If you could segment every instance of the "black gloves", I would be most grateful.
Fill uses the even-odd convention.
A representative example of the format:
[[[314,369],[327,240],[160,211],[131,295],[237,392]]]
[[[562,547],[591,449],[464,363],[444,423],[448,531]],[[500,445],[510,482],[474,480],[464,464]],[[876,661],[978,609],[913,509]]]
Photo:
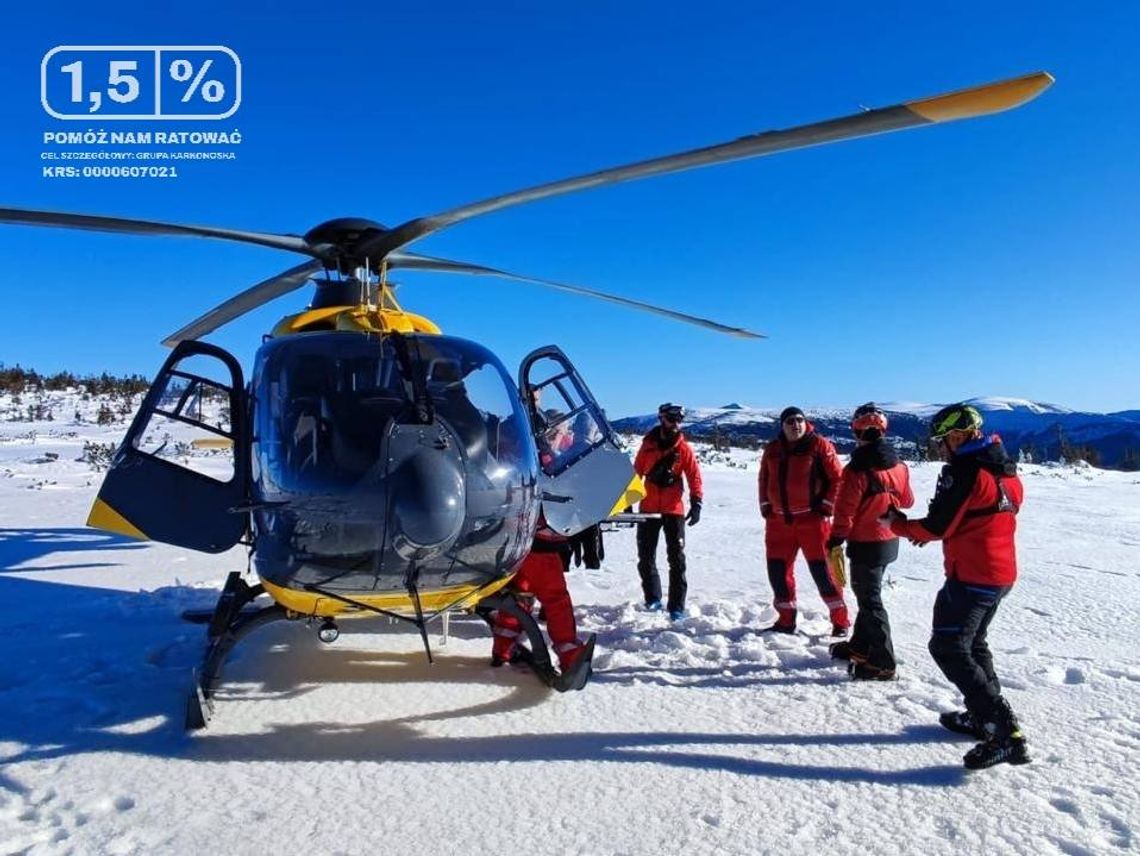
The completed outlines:
[[[896,520],[908,520],[907,515],[899,509],[892,506],[879,518],[879,522],[888,527]]]
[[[836,547],[842,546],[846,538],[833,536],[828,538],[825,545],[827,550],[829,552]]]
[[[767,519],[772,515],[771,505],[768,503],[762,503],[760,507],[760,512],[763,519]]]
[[[685,519],[689,526],[695,526],[699,521],[701,516],[702,500],[700,497],[692,497],[690,500],[690,510]]]

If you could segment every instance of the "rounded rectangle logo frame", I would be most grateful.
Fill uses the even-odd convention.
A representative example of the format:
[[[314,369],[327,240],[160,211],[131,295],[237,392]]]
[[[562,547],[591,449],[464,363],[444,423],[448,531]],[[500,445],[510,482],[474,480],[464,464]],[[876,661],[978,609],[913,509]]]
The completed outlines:
[[[231,49],[222,45],[91,45],[87,46],[71,45],[60,45],[53,48],[46,53],[41,61],[41,105],[46,113],[54,118],[65,121],[150,120],[176,121],[187,120],[222,120],[233,116],[240,107],[242,99],[242,66],[239,56]],[[108,53],[117,51],[142,52],[153,52],[155,56],[155,113],[123,114],[62,113],[52,108],[48,101],[48,62],[57,54],[65,51],[93,53],[97,52]],[[223,113],[189,114],[165,113],[161,111],[160,95],[162,82],[159,70],[161,66],[161,55],[163,51],[184,53],[191,52],[212,52],[226,54],[234,62],[235,78],[234,104]]]

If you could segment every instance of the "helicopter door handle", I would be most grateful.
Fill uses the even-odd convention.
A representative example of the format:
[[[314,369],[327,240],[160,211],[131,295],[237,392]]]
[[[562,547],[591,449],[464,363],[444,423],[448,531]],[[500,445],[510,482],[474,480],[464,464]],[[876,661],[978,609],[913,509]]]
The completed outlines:
[[[282,507],[290,504],[290,501],[261,501],[235,506],[227,509],[227,513],[246,513],[261,510],[269,510]]]
[[[572,496],[558,495],[543,491],[541,497],[542,501],[546,501],[558,503],[564,503],[571,502],[575,499]]]

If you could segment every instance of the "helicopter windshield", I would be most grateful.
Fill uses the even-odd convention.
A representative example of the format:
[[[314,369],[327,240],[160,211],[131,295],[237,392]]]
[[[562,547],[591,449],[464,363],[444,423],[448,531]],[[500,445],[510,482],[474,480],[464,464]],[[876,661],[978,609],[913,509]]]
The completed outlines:
[[[482,470],[490,479],[503,469],[528,471],[535,454],[519,399],[504,368],[489,350],[468,340],[439,336],[357,336],[340,333],[314,333],[282,337],[263,346],[253,380],[256,430],[255,480],[268,490],[311,492],[349,486],[383,473],[382,443],[390,423],[410,424],[431,422],[431,416],[446,424],[464,450],[468,469]]]

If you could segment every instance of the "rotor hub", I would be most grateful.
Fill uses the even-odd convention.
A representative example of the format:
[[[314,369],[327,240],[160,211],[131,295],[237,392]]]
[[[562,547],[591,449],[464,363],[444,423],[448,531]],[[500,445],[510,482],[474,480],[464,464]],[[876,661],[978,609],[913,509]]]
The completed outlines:
[[[356,269],[362,267],[378,268],[382,258],[366,258],[359,252],[359,248],[370,239],[389,230],[381,224],[365,218],[346,217],[333,219],[320,224],[306,233],[303,238],[310,246],[317,247],[327,246],[332,248],[329,253],[330,261],[334,261],[340,273],[349,275]]]

